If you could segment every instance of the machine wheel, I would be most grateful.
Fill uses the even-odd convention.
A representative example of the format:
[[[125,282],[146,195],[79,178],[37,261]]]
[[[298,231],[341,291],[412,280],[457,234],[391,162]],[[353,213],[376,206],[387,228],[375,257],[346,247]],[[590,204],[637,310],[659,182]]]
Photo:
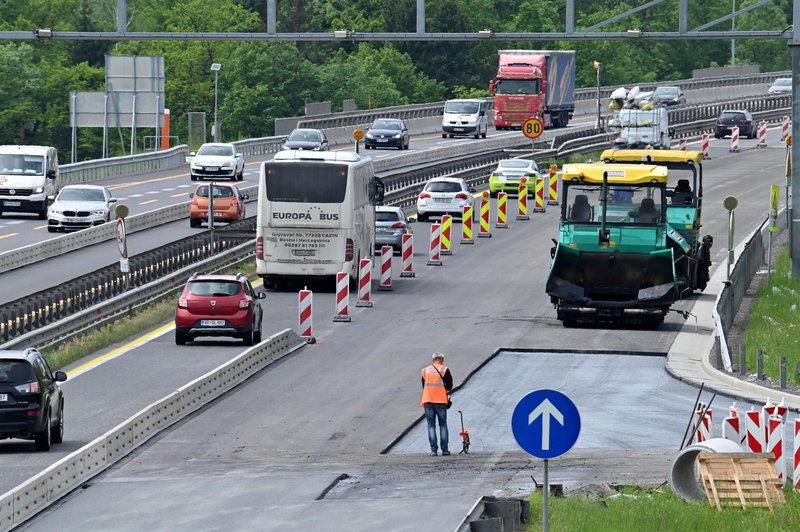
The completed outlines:
[[[51,429],[50,439],[52,443],[63,443],[64,425],[64,406],[62,401],[60,410],[60,414],[58,422],[56,426]]]
[[[481,135],[481,136],[484,140],[487,136],[488,128],[487,126],[487,130],[486,128]]]
[[[175,341],[176,345],[185,345],[188,340],[188,334],[180,331],[176,329],[175,332]]]
[[[430,217],[426,214],[422,213],[418,213],[417,217],[418,221],[425,222],[427,222],[429,218]]]
[[[577,320],[567,319],[563,319],[562,322],[562,326],[565,328],[573,328],[577,327],[578,323]]]
[[[190,177],[191,181],[197,181],[197,177],[195,175],[191,174],[190,173]]]
[[[498,192],[494,191],[490,191],[490,197],[492,198],[496,198],[498,194]]]
[[[47,213],[49,206],[49,198],[46,197],[45,201],[43,203],[43,209],[37,212],[38,218],[38,219],[43,220],[47,219]]]
[[[239,181],[243,181],[244,177],[243,178],[244,172],[244,166],[241,171],[236,175],[235,180]]]
[[[203,220],[199,219],[190,218],[190,227],[196,228],[197,227],[201,227],[202,221]]]
[[[403,147],[404,150],[409,150],[410,146],[410,140],[408,140]]]
[[[261,327],[262,327],[261,323],[259,323],[259,327],[255,331],[253,335],[254,341],[257,344],[261,342],[262,340],[262,331]]]
[[[246,346],[250,346],[254,345],[254,324],[251,324],[251,328],[242,335],[243,344]]]
[[[37,451],[49,451],[51,446],[51,416],[48,410],[45,426],[43,430],[34,434],[35,440],[35,447]]]
[[[445,139],[447,138],[447,134],[446,133],[442,133],[442,138],[446,138]]]

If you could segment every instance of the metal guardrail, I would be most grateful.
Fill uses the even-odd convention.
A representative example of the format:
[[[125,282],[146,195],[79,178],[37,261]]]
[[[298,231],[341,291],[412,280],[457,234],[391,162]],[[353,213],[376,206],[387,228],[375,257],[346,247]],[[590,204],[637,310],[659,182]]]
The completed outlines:
[[[290,329],[285,329],[204,375],[179,388],[174,392],[151,404],[101,436],[71,453],[32,478],[0,496],[0,531],[10,530],[51,505],[59,499],[126,456],[161,431],[174,424],[243,382],[264,368],[303,347],[307,342]]]

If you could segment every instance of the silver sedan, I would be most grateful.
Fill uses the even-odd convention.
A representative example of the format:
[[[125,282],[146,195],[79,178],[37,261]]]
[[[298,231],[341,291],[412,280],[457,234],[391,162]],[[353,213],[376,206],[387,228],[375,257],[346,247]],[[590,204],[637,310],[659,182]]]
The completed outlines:
[[[395,252],[400,252],[402,248],[402,237],[406,234],[412,234],[412,230],[409,224],[415,220],[409,219],[401,207],[387,206],[378,206],[376,209],[376,248],[379,249],[385,245],[393,246]]]
[[[48,232],[54,232],[61,230],[78,230],[102,224],[111,220],[117,199],[112,197],[106,187],[95,185],[68,185],[62,188],[55,200],[48,210]]]

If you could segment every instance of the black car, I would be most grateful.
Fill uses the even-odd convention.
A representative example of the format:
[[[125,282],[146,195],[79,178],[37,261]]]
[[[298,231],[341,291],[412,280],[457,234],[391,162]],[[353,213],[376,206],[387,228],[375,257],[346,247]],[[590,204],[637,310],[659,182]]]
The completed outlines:
[[[291,150],[329,151],[329,143],[323,131],[316,129],[299,128],[292,131],[284,143],[283,149]]]
[[[732,130],[734,126],[738,126],[740,138],[755,138],[756,134],[756,124],[751,113],[747,110],[730,110],[724,110],[717,120],[715,126],[715,138],[719,139],[732,134]]]
[[[394,147],[400,149],[409,149],[410,136],[407,127],[403,120],[390,118],[382,118],[374,121],[374,122],[365,134],[365,145],[366,149],[370,149],[386,147]]]
[[[0,439],[15,438],[34,440],[36,451],[48,451],[52,443],[59,443],[63,442],[64,426],[64,401],[63,394],[58,383],[67,380],[67,375],[63,371],[52,372],[43,356],[34,348],[27,348],[23,350],[0,350]]]
[[[686,100],[685,96],[679,87],[675,86],[659,86],[654,90],[653,95],[663,104],[667,106],[678,105],[686,104]]]

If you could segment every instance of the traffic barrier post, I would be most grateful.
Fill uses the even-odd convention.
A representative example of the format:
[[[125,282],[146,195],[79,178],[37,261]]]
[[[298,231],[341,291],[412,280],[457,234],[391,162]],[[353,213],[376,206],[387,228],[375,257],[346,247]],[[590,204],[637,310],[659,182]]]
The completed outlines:
[[[558,205],[558,178],[557,167],[555,164],[551,164],[549,170],[550,170],[549,175],[548,199],[547,204],[550,205]]]
[[[793,485],[796,490],[800,490],[800,418],[794,418],[793,443]]]
[[[413,270],[413,234],[404,234],[402,237],[402,270],[400,276],[403,277],[415,277],[415,273]]]
[[[498,228],[508,228],[507,219],[507,194],[504,192],[499,192],[497,196],[497,217],[495,227]]]
[[[759,453],[764,452],[765,447],[764,442],[764,430],[761,418],[761,411],[751,410],[745,413],[746,447],[750,452]]]
[[[481,198],[480,207],[480,228],[478,236],[480,238],[490,238],[492,235],[490,231],[490,213],[489,192],[484,191]]]
[[[740,433],[740,421],[737,408],[734,402],[729,411],[729,417],[724,418],[722,428],[722,437],[741,445],[742,440]]]
[[[784,115],[782,119],[782,136],[781,140],[786,140],[787,136],[789,135],[790,127],[790,120],[788,115]]]
[[[768,422],[768,436],[767,440],[768,444],[766,452],[772,453],[775,458],[774,468],[780,480],[784,481],[786,477],[785,472],[785,468],[783,454],[784,447],[783,442],[783,419],[777,414],[769,415]]]
[[[372,261],[368,257],[360,260],[359,271],[359,277],[358,282],[359,286],[358,299],[356,303],[356,307],[372,307],[373,303],[371,300],[371,279]]]
[[[544,179],[541,177],[537,177],[535,180],[535,206],[532,212],[545,212],[544,199]]]
[[[702,137],[702,144],[703,156],[705,160],[711,160],[710,153],[710,149],[709,134],[703,132]]]
[[[392,268],[393,248],[390,246],[386,245],[381,247],[381,274],[379,288],[380,291],[389,291],[393,290],[392,283]]]
[[[442,262],[440,256],[440,224],[434,222],[431,226],[430,239],[429,254],[429,258],[426,265],[441,266]]]
[[[451,246],[451,242],[450,235],[451,237],[452,215],[446,214],[441,217],[441,249],[440,251],[442,255],[452,255]]]
[[[349,315],[349,274],[345,272],[338,272],[336,275],[336,312],[333,318],[333,322],[350,322],[351,318]]]
[[[739,145],[739,136],[740,132],[738,126],[734,126],[732,129],[731,138],[731,143],[730,152],[740,152]]]
[[[760,121],[758,127],[758,139],[757,148],[763,148],[767,147],[767,141],[766,137],[767,129],[767,125],[766,121]]]
[[[311,344],[315,343],[315,339],[313,335],[313,292],[305,287],[299,291],[298,302],[298,310],[299,336]]]
[[[682,151],[686,151],[686,139],[684,138],[680,138],[679,141],[679,150]]]
[[[518,213],[516,217],[517,220],[529,220],[529,217],[527,213],[527,197],[528,193],[527,180],[525,177],[521,177],[518,189]]]
[[[462,234],[460,244],[474,244],[473,236],[473,207],[471,205],[462,207]]]

